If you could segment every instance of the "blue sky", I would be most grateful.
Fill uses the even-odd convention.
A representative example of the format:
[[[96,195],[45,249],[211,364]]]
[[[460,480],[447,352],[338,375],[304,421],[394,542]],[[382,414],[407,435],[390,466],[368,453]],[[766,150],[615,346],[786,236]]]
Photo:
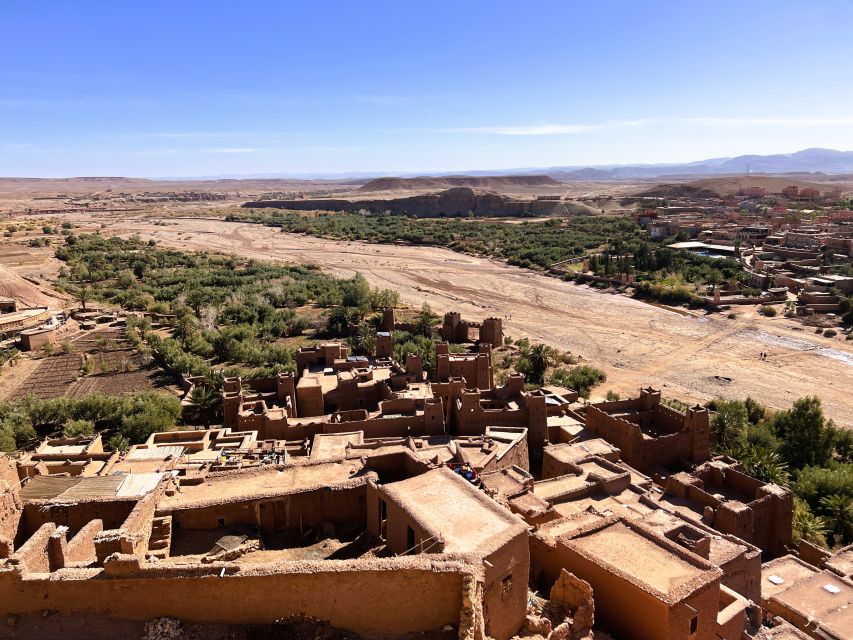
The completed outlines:
[[[0,176],[54,176],[85,175],[181,176],[275,173],[437,171],[642,162],[676,162],[747,153],[780,153],[816,146],[853,150],[853,1],[729,1],[472,2],[206,2],[4,0],[0,5]]]

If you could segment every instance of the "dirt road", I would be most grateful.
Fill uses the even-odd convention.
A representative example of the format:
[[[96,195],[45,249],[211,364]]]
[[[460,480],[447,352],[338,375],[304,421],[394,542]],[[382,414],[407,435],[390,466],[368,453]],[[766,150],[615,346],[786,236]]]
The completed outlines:
[[[437,248],[381,245],[334,241],[285,233],[259,225],[192,219],[170,219],[166,226],[153,225],[154,219],[101,219],[102,233],[126,236],[136,233],[144,239],[154,238],[164,245],[189,250],[219,250],[249,257],[315,263],[340,276],[361,272],[375,286],[396,288],[406,303],[419,306],[426,300],[438,311],[457,310],[474,319],[490,316],[504,317],[505,332],[515,337],[525,336],[577,354],[606,371],[609,380],[600,388],[601,394],[612,388],[625,396],[648,384],[663,389],[665,396],[701,402],[713,397],[744,398],[749,395],[774,408],[787,408],[794,399],[814,393],[822,398],[827,414],[839,424],[853,427],[853,344],[819,337],[792,321],[780,317],[769,319],[758,315],[753,308],[739,312],[733,321],[720,314],[680,313],[617,295],[604,293],[514,267]]]

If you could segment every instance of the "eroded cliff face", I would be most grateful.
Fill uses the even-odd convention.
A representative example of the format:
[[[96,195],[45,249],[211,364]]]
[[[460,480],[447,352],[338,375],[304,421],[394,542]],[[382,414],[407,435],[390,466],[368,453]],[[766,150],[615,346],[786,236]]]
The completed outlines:
[[[556,200],[519,199],[494,193],[478,191],[468,187],[457,187],[435,193],[388,199],[358,200],[336,199],[284,200],[271,200],[248,202],[244,206],[250,208],[276,208],[300,210],[359,211],[369,211],[373,213],[387,212],[392,214],[425,217],[451,217],[472,215],[480,217],[495,216],[507,217],[524,216],[543,216],[559,214],[592,214],[596,211],[579,203]]]

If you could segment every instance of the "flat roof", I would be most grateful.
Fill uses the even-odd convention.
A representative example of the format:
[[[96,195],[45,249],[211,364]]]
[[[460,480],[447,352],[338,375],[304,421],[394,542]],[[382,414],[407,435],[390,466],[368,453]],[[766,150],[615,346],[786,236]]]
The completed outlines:
[[[535,482],[533,491],[536,496],[542,499],[550,501],[557,497],[592,486],[594,484],[588,480],[586,474],[570,474]]]
[[[545,447],[544,453],[559,461],[567,463],[574,463],[587,457],[594,455],[605,456],[611,454],[620,452],[621,451],[602,438],[595,438],[571,443],[562,443],[552,444]]]
[[[709,572],[708,568],[698,563],[694,563],[679,555],[653,538],[638,531],[620,520],[610,525],[570,540],[569,544],[586,552],[587,556],[595,561],[599,559],[620,570],[628,579],[637,584],[647,586],[661,593],[669,595],[699,579]]]
[[[791,555],[787,555],[775,559],[762,565],[761,590],[761,598],[765,600],[778,593],[787,589],[798,581],[816,574],[819,570]]]
[[[461,477],[446,467],[442,467],[411,478],[381,486],[387,495],[401,506],[428,529],[441,535],[445,542],[444,552],[473,552],[486,541],[501,534],[514,535],[527,528],[524,522],[507,511]]]
[[[826,561],[826,567],[842,575],[849,577],[853,574],[853,545],[843,548]]]
[[[849,582],[830,572],[824,570],[797,582],[788,588],[774,595],[773,599],[785,607],[799,612],[840,638],[853,638],[853,587]]]
[[[140,497],[150,492],[158,485],[164,474],[156,472],[133,474],[86,477],[76,476],[35,476],[20,490],[19,494],[23,502],[54,500],[64,502],[81,501],[108,498],[133,498]]]
[[[310,457],[312,460],[327,459],[336,457],[341,458],[345,456],[348,444],[359,444],[363,443],[363,431],[349,432],[328,434],[320,433],[316,434],[312,442]]]
[[[688,241],[671,244],[670,247],[676,249],[692,250],[695,249],[704,249],[712,251],[724,252],[731,253],[735,253],[735,247],[733,246],[713,244],[697,241]]]
[[[749,544],[742,541],[736,542],[729,538],[722,535],[715,531],[709,531],[697,523],[689,522],[661,509],[655,509],[647,514],[642,518],[644,523],[652,527],[667,531],[684,527],[688,527],[709,539],[710,545],[708,560],[719,567],[723,565],[750,549]],[[759,553],[758,549],[753,548],[755,554]]]
[[[167,496],[158,507],[167,510],[177,510],[225,503],[267,498],[305,492],[353,481],[364,483],[374,474],[359,474],[364,466],[361,460],[345,460],[325,463],[292,465],[281,468],[255,468],[242,472],[230,472],[219,476],[208,477],[203,484],[181,487],[181,491],[172,496]]]
[[[9,313],[0,315],[0,325],[25,320],[39,315],[48,311],[48,307],[41,307],[35,308],[24,309]]]

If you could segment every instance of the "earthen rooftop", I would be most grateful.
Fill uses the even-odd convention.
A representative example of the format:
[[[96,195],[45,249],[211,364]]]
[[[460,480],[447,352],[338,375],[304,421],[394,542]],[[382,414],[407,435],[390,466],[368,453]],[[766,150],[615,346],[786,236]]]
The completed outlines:
[[[521,520],[512,515],[455,473],[445,468],[439,468],[411,478],[382,486],[387,493],[403,504],[416,520],[426,524],[430,530],[440,532],[445,541],[444,551],[448,553],[463,553],[472,552],[489,539],[502,534],[507,534],[525,526]]]
[[[688,561],[685,554],[678,555],[670,549],[663,546],[651,536],[641,533],[622,522],[618,521],[608,526],[572,539],[569,545],[583,551],[587,555],[600,560],[615,568],[636,584],[647,586],[663,594],[671,594],[701,579],[712,570],[696,561]]]
[[[229,473],[219,477],[209,476],[203,484],[186,486],[172,496],[168,496],[159,504],[163,510],[183,509],[208,505],[280,496],[310,491],[351,481],[364,469],[362,460],[345,460],[339,462],[293,465],[285,467],[252,469],[243,473]],[[358,480],[365,482],[368,476],[360,476]]]

